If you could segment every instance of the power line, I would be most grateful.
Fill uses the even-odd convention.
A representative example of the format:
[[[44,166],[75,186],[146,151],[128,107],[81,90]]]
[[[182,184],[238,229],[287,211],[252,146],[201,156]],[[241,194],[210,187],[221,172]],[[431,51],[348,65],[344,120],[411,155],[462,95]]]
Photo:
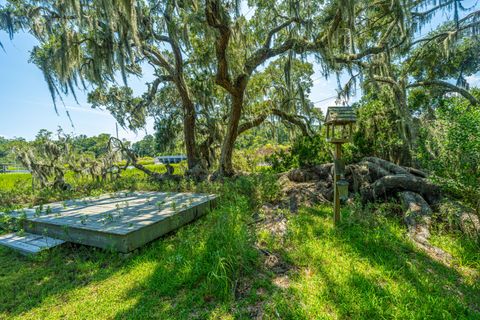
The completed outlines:
[[[320,76],[316,78],[311,81],[314,82],[320,79],[324,78],[324,76]]]
[[[319,100],[312,102],[313,104],[317,104],[317,103],[326,101],[337,97],[337,95],[335,95],[333,96]]]

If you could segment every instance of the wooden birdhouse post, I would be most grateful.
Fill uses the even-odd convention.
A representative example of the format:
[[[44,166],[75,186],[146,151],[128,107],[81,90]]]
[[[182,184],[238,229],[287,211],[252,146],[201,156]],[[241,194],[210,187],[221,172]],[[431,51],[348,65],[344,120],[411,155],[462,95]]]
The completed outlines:
[[[334,222],[337,224],[340,220],[340,203],[348,199],[348,183],[345,179],[345,163],[342,157],[342,144],[347,143],[352,141],[353,129],[356,119],[355,111],[350,107],[328,107],[325,121],[326,131],[326,141],[335,145],[334,160]]]

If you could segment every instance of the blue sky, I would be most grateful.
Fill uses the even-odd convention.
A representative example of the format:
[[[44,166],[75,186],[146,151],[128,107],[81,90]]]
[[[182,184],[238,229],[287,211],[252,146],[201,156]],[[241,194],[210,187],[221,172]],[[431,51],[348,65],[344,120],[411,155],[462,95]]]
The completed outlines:
[[[41,72],[34,64],[28,62],[31,51],[36,42],[33,37],[25,33],[16,34],[13,40],[9,40],[5,32],[0,31],[0,42],[4,45],[5,51],[0,50],[0,135],[8,138],[21,137],[32,140],[40,129],[47,129],[55,132],[60,126],[66,132],[76,134],[96,135],[100,133],[106,133],[115,134],[115,120],[108,112],[91,108],[87,102],[85,93],[78,92],[79,104],[71,97],[64,97],[65,106],[58,104],[58,114],[55,112],[50,94]],[[327,81],[321,76],[317,65],[316,72],[313,76],[314,82],[310,99],[323,109],[334,103],[336,94],[337,84],[335,77],[330,77]],[[145,131],[136,133],[119,128],[119,136],[134,141],[140,140],[147,133],[153,133],[153,122],[149,121]],[[130,79],[129,84],[136,93],[142,93],[144,88],[145,79]],[[475,85],[480,84],[480,79],[477,75],[467,79]],[[73,128],[65,110],[69,111],[74,126]],[[447,15],[437,20],[450,19]],[[351,101],[359,99],[357,94]],[[5,1],[0,0],[0,5]]]
[[[77,93],[78,103],[70,96],[64,97],[65,106],[58,102],[58,116],[55,111],[50,94],[42,73],[34,64],[28,62],[31,50],[37,42],[33,37],[25,33],[16,34],[11,42],[5,32],[0,32],[0,42],[4,45],[5,51],[0,50],[0,135],[8,138],[17,137],[23,137],[32,140],[40,129],[47,129],[55,132],[59,126],[66,132],[77,134],[96,135],[100,133],[115,134],[115,120],[108,112],[90,108],[86,98],[86,94],[81,92]],[[327,82],[318,72],[313,76],[314,86],[310,98],[314,101],[329,99],[316,103],[319,107],[328,105],[334,102],[337,85],[335,77],[331,77]],[[141,139],[147,133],[153,133],[153,124],[150,120],[145,131],[136,133],[119,128],[119,136],[134,141]],[[129,78],[129,84],[137,93],[141,93],[144,87],[145,80]],[[73,128],[66,113],[68,109],[74,126]]]
[[[27,33],[17,33],[11,42],[4,32],[0,32],[0,41],[4,45],[5,51],[0,50],[0,135],[10,138],[15,136],[32,139],[40,129],[44,128],[55,132],[58,127],[62,127],[64,131],[79,134],[96,135],[100,133],[115,134],[115,120],[108,112],[91,108],[86,100],[86,93],[78,92],[79,104],[70,96],[64,97],[65,105],[58,103],[58,116],[55,111],[50,94],[42,73],[34,64],[28,62],[31,50],[37,41]],[[139,140],[144,136],[145,132],[134,133],[119,128],[119,136],[132,140]],[[132,79],[131,84],[135,91],[141,92],[144,80]],[[69,111],[74,126],[73,128],[65,111]],[[151,121],[148,126],[148,131],[153,132]]]

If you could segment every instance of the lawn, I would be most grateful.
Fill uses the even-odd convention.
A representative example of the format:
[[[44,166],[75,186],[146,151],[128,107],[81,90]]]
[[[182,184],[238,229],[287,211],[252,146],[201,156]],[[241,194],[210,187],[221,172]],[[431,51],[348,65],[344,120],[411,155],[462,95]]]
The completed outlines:
[[[270,178],[252,176],[240,178],[234,182],[192,185],[155,185],[142,182],[136,185],[158,189],[218,192],[222,196],[216,209],[197,221],[128,255],[123,255],[89,247],[69,244],[43,253],[35,258],[23,257],[7,249],[0,249],[0,318],[5,319],[209,319],[253,318],[262,315],[267,319],[356,319],[360,318],[437,319],[474,319],[480,317],[480,259],[478,247],[456,235],[435,234],[435,242],[454,256],[455,266],[448,267],[435,261],[416,249],[406,236],[406,230],[397,218],[387,217],[389,206],[381,210],[363,209],[355,205],[345,209],[342,224],[335,228],[332,223],[330,207],[302,208],[297,215],[281,210],[269,216],[257,209],[264,201],[272,201],[277,191]],[[258,221],[286,221],[286,232],[282,233]]]
[[[25,173],[6,173],[4,174],[0,174],[0,191],[8,191],[20,188],[24,189],[32,186],[31,174]]]
[[[32,188],[32,178],[31,174],[27,173],[7,173],[5,174],[0,174],[0,191],[9,191],[21,188],[21,189]],[[73,175],[75,174],[68,172],[65,177],[67,182],[73,185],[76,185],[80,183],[88,183],[92,180],[88,178],[80,178]],[[122,177],[146,178],[146,175],[144,173],[137,169],[134,168],[122,171]],[[144,165],[148,169],[155,172],[162,173],[166,172],[165,165],[161,164],[152,164],[148,163]],[[183,174],[185,169],[185,164],[173,164],[171,165],[174,169],[174,174]]]

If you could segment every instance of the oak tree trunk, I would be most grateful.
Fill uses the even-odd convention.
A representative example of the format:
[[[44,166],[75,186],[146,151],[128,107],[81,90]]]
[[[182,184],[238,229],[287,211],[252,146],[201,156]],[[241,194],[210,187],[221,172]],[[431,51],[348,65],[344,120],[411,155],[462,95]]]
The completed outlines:
[[[232,106],[229,118],[228,126],[226,135],[224,139],[221,152],[220,165],[219,174],[225,176],[232,176],[234,173],[233,165],[232,161],[234,146],[237,136],[238,128],[242,110],[244,97],[244,93],[243,90],[240,94],[232,96]]]
[[[185,106],[183,123],[184,125],[184,133],[186,153],[187,157],[188,169],[193,169],[197,165],[198,161],[196,144],[195,131],[196,121],[195,117],[195,113],[193,103],[190,102],[191,106]]]
[[[188,168],[190,170],[196,166],[198,162],[197,148],[196,141],[196,117],[195,106],[193,102],[188,88],[183,77],[183,74],[180,73],[177,77],[175,83],[180,94],[184,111],[183,121],[184,129],[184,135],[186,152]]]

